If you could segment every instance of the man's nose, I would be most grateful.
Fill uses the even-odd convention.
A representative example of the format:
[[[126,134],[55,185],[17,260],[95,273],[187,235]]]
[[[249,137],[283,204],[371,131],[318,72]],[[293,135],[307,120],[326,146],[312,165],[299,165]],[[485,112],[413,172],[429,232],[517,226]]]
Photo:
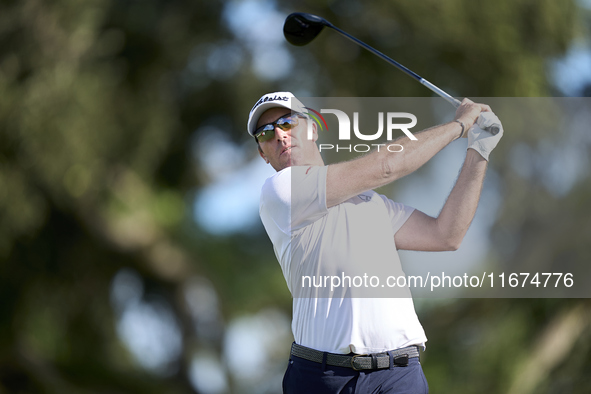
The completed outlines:
[[[289,136],[290,136],[290,130],[284,130],[279,127],[280,126],[275,126],[275,135],[278,140],[280,140]]]

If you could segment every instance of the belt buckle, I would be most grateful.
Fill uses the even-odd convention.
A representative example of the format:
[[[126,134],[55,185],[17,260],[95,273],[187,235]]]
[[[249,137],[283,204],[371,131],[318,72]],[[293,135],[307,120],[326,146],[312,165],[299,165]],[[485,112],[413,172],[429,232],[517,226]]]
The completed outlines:
[[[393,361],[394,365],[400,366],[404,366],[404,367],[408,366],[409,362],[409,355],[407,354],[403,354],[393,358]]]
[[[356,371],[361,371],[364,369],[357,369],[354,364],[354,362],[355,358],[360,357],[365,357],[369,355],[367,354],[359,354],[351,357],[350,364],[351,362],[351,368]]]

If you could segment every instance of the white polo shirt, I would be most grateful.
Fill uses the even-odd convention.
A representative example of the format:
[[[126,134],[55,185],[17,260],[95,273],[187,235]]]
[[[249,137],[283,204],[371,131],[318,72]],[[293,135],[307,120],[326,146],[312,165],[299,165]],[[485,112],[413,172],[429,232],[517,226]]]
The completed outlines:
[[[416,314],[410,292],[404,297],[368,298],[367,288],[342,287],[329,294],[327,288],[303,287],[303,277],[318,278],[346,275],[352,277],[366,273],[385,272],[398,276],[403,274],[393,237],[415,209],[398,203],[370,190],[328,209],[326,205],[326,182],[327,166],[288,167],[268,178],[262,188],[260,204],[260,216],[271,241],[293,299],[293,311],[292,330],[296,343],[321,351],[345,354],[352,352],[360,354],[381,352],[413,345],[424,345],[427,339]]]

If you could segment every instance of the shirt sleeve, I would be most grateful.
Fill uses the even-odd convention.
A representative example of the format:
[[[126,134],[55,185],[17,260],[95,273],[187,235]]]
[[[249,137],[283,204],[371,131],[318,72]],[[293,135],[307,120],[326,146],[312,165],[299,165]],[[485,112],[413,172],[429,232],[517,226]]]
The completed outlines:
[[[394,235],[401,228],[411,215],[414,212],[415,208],[399,203],[395,202],[384,196],[380,195],[384,202],[388,210],[390,220],[392,228]]]
[[[260,207],[261,216],[269,216],[277,226],[286,234],[309,225],[323,216],[328,212],[326,204],[326,182],[327,166],[298,166],[285,169],[268,178],[262,189]]]

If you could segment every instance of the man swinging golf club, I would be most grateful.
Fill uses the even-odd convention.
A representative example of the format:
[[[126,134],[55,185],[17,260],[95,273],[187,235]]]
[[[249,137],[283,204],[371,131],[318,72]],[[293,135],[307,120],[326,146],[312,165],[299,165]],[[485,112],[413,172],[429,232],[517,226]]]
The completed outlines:
[[[289,92],[277,92],[262,96],[251,110],[248,121],[248,132],[257,142],[260,156],[277,171],[263,184],[260,202],[260,216],[270,238],[288,286],[294,298],[292,329],[295,340],[283,382],[283,392],[288,393],[428,393],[428,386],[419,361],[419,349],[423,348],[427,339],[415,312],[412,297],[371,298],[341,297],[298,297],[302,276],[366,265],[369,255],[373,264],[400,266],[397,250],[438,251],[457,250],[475,214],[485,175],[489,155],[503,135],[502,125],[496,136],[484,129],[484,120],[501,124],[488,106],[464,99],[457,109],[453,121],[416,133],[417,141],[411,141],[406,135],[388,143],[403,147],[403,152],[393,153],[386,149],[375,150],[354,160],[325,165],[316,144],[318,127],[309,119],[304,105]],[[468,141],[466,157],[457,180],[442,210],[436,218],[375,193],[372,189],[388,184],[415,171],[451,142],[467,134]],[[314,138],[308,139],[308,121]]]

